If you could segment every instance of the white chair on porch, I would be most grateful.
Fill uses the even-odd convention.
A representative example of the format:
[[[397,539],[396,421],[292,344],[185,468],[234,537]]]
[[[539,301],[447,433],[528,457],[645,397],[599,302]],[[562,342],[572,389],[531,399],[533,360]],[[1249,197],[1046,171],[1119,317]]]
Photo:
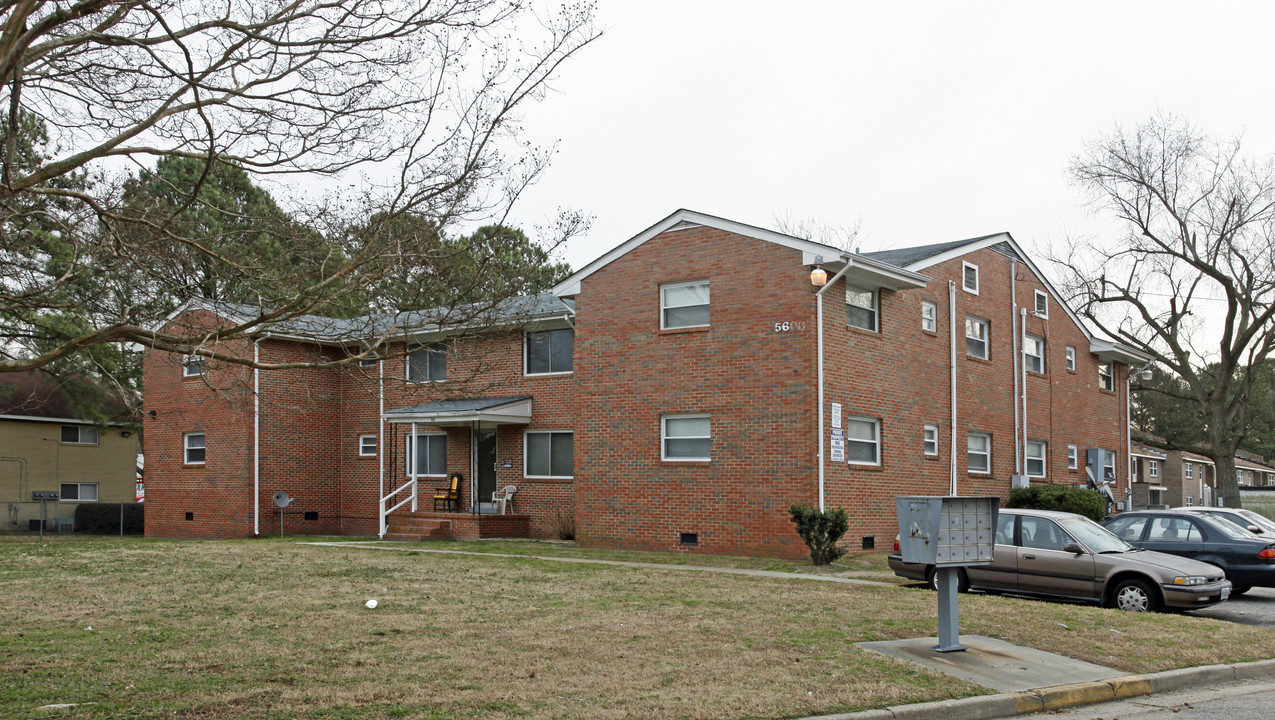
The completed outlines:
[[[499,514],[506,514],[507,506],[511,504],[513,495],[516,493],[517,489],[515,485],[508,485],[492,493],[492,502],[498,509]]]

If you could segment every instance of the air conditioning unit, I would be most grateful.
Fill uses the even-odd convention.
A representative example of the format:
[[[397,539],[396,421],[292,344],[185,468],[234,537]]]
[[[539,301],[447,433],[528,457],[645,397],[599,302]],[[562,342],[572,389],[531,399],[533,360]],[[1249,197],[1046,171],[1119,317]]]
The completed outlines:
[[[56,533],[74,533],[74,518],[64,517],[52,519]]]
[[[1030,480],[1026,475],[1018,474],[1011,475],[1011,489],[1028,488],[1030,485]]]

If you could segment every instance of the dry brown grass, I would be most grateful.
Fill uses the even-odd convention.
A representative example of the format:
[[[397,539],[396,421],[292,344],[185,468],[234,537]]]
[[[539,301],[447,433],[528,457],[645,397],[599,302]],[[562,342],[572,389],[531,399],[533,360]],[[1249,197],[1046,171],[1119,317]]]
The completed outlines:
[[[323,718],[705,718],[790,717],[978,694],[984,689],[919,667],[858,650],[855,641],[935,635],[935,596],[927,591],[505,558],[309,546],[279,541],[223,542],[115,542],[0,545],[0,607],[7,621],[0,637],[0,717],[31,717],[40,705],[59,702],[94,702],[75,711],[76,717]],[[1133,672],[1275,655],[1275,632],[1187,617],[1130,615],[1091,608],[976,596],[961,597],[962,633],[989,635]],[[381,603],[374,611],[363,607],[369,597]]]

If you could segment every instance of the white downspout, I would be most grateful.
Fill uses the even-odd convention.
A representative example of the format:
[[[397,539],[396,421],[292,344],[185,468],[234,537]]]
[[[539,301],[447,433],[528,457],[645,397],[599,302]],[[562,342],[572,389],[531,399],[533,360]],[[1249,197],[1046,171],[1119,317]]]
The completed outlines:
[[[412,486],[412,491],[411,512],[417,512],[417,492],[418,488],[417,484],[418,480],[417,475],[417,458],[419,450],[419,438],[417,434],[417,426],[416,422],[411,422],[411,451],[410,456],[411,460],[410,475]]]
[[[378,423],[378,467],[379,478],[378,513],[381,517],[379,537],[383,537],[385,530],[384,506],[385,488],[385,423],[384,419],[385,407],[384,378],[384,360],[380,359],[378,363],[378,404],[379,408]]]
[[[825,436],[824,415],[825,397],[823,323],[823,294],[837,282],[853,265],[852,258],[846,258],[845,265],[821,288],[816,292],[817,308],[817,346],[818,426],[818,493],[819,511],[825,511]],[[821,262],[820,258],[815,259]]]
[[[1125,500],[1128,504],[1127,509],[1132,510],[1132,485],[1134,472],[1131,448],[1131,397],[1132,365],[1126,365],[1126,401],[1124,423],[1126,434],[1126,461],[1127,471]],[[1114,372],[1114,361],[1113,363],[1113,374]]]
[[[1026,460],[1028,429],[1027,416],[1027,371],[1026,364],[1020,352],[1019,356],[1022,398],[1022,424],[1021,447],[1022,471],[1026,475]],[[1025,334],[1027,308],[1019,308],[1020,318],[1020,330]]]
[[[949,494],[953,496],[957,495],[957,337],[956,308],[956,285],[955,281],[949,281],[949,302],[950,370],[950,441],[951,445],[950,460],[950,483]]]
[[[1016,290],[1017,260],[1011,258],[1011,316],[1013,349],[1014,421],[1014,443],[1015,475],[1023,472],[1020,460],[1025,450],[1020,444],[1020,433],[1025,422],[1025,415],[1020,416],[1019,399],[1021,390],[1025,390],[1020,384],[1020,377],[1025,377],[1020,374],[1020,364],[1023,360],[1019,347],[1020,335],[1025,332],[1025,324],[1019,328],[1019,309],[1016,298]]]
[[[253,386],[253,463],[254,507],[253,513],[254,529],[254,536],[260,536],[259,521],[260,499],[260,370],[256,365],[259,361],[259,339],[254,339],[253,347],[254,351]]]

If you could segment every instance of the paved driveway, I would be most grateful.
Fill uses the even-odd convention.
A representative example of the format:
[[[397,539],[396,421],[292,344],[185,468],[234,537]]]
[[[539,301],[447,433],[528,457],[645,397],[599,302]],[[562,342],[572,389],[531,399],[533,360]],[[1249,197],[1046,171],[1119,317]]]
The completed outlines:
[[[1213,607],[1190,612],[1194,616],[1215,618],[1243,624],[1248,624],[1271,628],[1275,628],[1275,588],[1266,588],[1256,587],[1239,597],[1234,597]]]

